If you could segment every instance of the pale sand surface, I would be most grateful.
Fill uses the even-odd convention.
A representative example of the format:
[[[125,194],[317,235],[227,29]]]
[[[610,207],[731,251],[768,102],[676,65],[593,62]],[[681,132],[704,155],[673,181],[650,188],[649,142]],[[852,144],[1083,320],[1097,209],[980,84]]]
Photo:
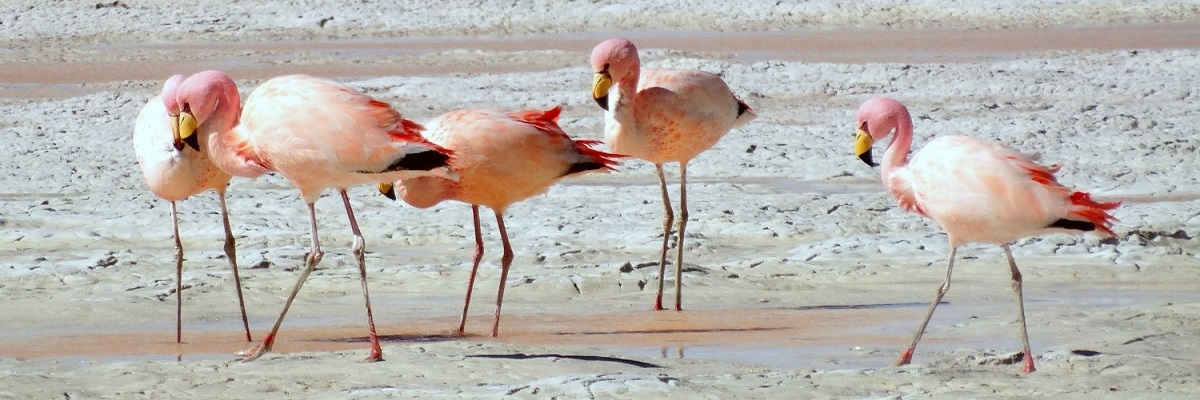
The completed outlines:
[[[484,2],[413,3],[205,1],[104,3],[9,0],[0,5],[0,178],[0,398],[621,398],[1193,398],[1200,395],[1200,268],[1195,240],[1200,219],[1196,129],[1200,118],[1200,4],[1185,1],[1035,3],[1019,1],[887,2],[757,2],[531,3],[515,8]],[[331,198],[318,203],[326,259],[310,278],[285,322],[275,352],[253,363],[234,362],[240,327],[213,193],[180,203],[185,249],[184,345],[173,344],[174,289],[168,206],[145,190],[129,143],[134,116],[170,74],[218,67],[229,72],[247,93],[264,78],[299,71],[338,79],[383,99],[417,122],[463,107],[542,108],[563,104],[563,128],[576,137],[600,138],[603,115],[590,98],[586,56],[595,42],[617,33],[636,39],[645,64],[718,71],[760,116],[690,164],[688,254],[683,313],[651,311],[661,208],[652,166],[630,161],[614,174],[576,178],[511,208],[507,220],[516,252],[499,339],[487,337],[498,276],[499,240],[486,213],[486,253],[465,338],[452,337],[473,247],[469,207],[452,202],[423,211],[389,202],[365,186],[351,191],[367,243],[371,292],[387,361],[365,365],[365,317],[344,214]],[[1038,372],[1020,374],[1014,302],[1000,248],[974,245],[962,248],[953,286],[909,367],[891,368],[945,271],[946,238],[934,224],[899,209],[880,189],[877,174],[850,155],[855,106],[880,93],[899,98],[914,112],[918,147],[935,134],[963,133],[998,140],[1050,163],[1065,163],[1059,181],[1107,199],[1123,199],[1115,240],[1057,235],[1019,241],[1013,249],[1026,277],[1026,304]],[[306,210],[289,183],[274,175],[253,181],[235,178],[228,193],[255,339],[268,330],[298,272],[309,243]]]

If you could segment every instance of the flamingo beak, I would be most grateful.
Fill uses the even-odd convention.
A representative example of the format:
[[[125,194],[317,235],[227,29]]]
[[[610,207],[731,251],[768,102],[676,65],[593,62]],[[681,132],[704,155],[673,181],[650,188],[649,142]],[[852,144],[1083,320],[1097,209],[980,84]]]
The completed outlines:
[[[607,71],[607,70],[595,74],[593,86],[593,98],[600,107],[605,110],[609,110],[608,99],[608,93],[612,85],[612,81]]]
[[[185,144],[195,150],[200,151],[197,134],[195,136],[195,131],[199,123],[190,112],[180,112],[177,122],[173,128],[174,138],[174,147],[178,150],[182,150]]]
[[[872,146],[874,142],[872,137],[864,129],[859,129],[857,132],[857,136],[855,144],[855,153],[857,157],[869,166],[873,167],[877,166],[872,157]]]
[[[392,200],[396,200],[397,198],[393,183],[379,183],[378,188],[381,194],[388,198]]]

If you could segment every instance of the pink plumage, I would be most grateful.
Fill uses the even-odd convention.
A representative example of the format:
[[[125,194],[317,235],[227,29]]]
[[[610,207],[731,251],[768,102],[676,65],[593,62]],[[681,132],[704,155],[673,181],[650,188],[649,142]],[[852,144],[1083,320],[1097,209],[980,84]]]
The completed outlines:
[[[419,177],[404,179],[398,182],[397,196],[411,205],[422,208],[429,207],[445,200],[456,200],[472,205],[476,247],[458,333],[463,334],[476,272],[483,255],[483,247],[479,216],[479,206],[486,206],[494,211],[503,246],[502,269],[491,336],[497,336],[505,283],[513,255],[504,224],[503,214],[509,205],[544,192],[561,178],[582,173],[613,170],[620,156],[593,149],[596,141],[571,139],[556,123],[562,108],[556,107],[547,111],[527,110],[510,113],[482,110],[459,110],[444,114],[427,123],[427,139],[454,152],[456,158],[450,163],[459,177],[457,181],[436,177]]]
[[[951,248],[946,278],[906,351],[901,356],[896,365],[908,364],[935,308],[948,289],[956,251],[963,244],[975,242],[1001,245],[1008,257],[1013,287],[1017,297],[1026,373],[1035,370],[1025,325],[1021,275],[1011,254],[1009,243],[1021,238],[1052,232],[1079,232],[1094,231],[1111,236],[1114,219],[1109,211],[1118,206],[1120,202],[1095,202],[1088,193],[1074,191],[1059,183],[1053,174],[1061,167],[1040,166],[1023,154],[1002,145],[967,136],[941,136],[931,141],[908,161],[913,131],[911,116],[905,106],[893,99],[878,96],[864,102],[857,111],[859,143],[856,150],[864,161],[873,165],[869,145],[895,133],[883,156],[882,180],[889,193],[906,209],[928,217],[936,222],[947,232]]]
[[[341,196],[354,238],[352,250],[358,262],[367,315],[371,351],[365,361],[382,361],[382,353],[375,329],[367,286],[364,253],[365,243],[357,224],[346,191],[351,186],[429,175],[454,178],[447,164],[452,154],[420,137],[420,125],[402,118],[401,114],[388,105],[347,86],[323,79],[305,75],[291,75],[269,79],[253,91],[244,104],[238,125],[232,129],[208,134],[210,154],[216,165],[230,174],[252,178],[271,171],[277,172],[293,183],[308,206],[311,226],[311,250],[306,259],[306,266],[290,294],[271,331],[259,346],[241,352],[245,360],[252,360],[270,351],[283,319],[304,282],[323,256],[318,239],[314,204],[326,188],[335,188]]]
[[[243,299],[236,257],[236,241],[231,231],[226,204],[226,188],[232,177],[215,166],[208,156],[206,135],[198,135],[186,142],[178,137],[178,118],[185,105],[195,112],[198,123],[196,130],[202,132],[229,130],[236,122],[241,100],[236,90],[211,83],[225,75],[217,71],[204,71],[186,78],[182,75],[175,75],[167,80],[160,95],[150,100],[139,114],[135,123],[133,141],[135,154],[148,188],[157,196],[169,202],[175,243],[177,315],[176,326],[176,341],[181,343],[182,277],[183,251],[179,231],[176,202],[208,190],[216,191],[219,201],[225,235],[224,251],[232,269],[239,307],[247,342],[251,340]]]
[[[712,146],[728,132],[756,118],[752,109],[735,96],[720,76],[705,71],[670,69],[641,69],[637,48],[628,39],[612,38],[597,45],[591,53],[590,64],[595,72],[593,96],[597,103],[606,110],[605,139],[613,152],[639,158],[656,164],[664,206],[663,240],[659,261],[659,283],[654,309],[661,310],[667,248],[674,216],[668,195],[662,165],[668,162],[678,162],[680,166],[680,210],[677,240],[675,310],[681,310],[681,287],[684,241],[688,212],[686,205],[686,167],[688,162]]]

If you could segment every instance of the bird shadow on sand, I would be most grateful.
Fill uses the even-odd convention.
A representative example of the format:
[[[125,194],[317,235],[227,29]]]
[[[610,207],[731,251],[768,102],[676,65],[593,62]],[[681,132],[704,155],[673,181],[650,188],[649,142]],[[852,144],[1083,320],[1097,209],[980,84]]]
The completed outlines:
[[[396,343],[433,343],[460,340],[465,336],[453,334],[410,335],[404,335],[397,334],[393,335],[378,335],[379,342]],[[355,337],[329,338],[321,339],[315,339],[314,341],[322,342],[345,343],[364,343],[369,342],[369,338],[364,336],[357,336]]]
[[[785,310],[807,311],[814,310],[862,310],[885,309],[913,308],[922,307],[926,307],[930,304],[927,302],[902,302],[898,303],[861,304],[844,304],[822,305],[799,306],[791,307],[777,307],[774,309]],[[950,302],[942,300],[939,304],[947,304]]]
[[[632,330],[594,331],[572,332],[555,332],[554,335],[559,335],[563,336],[572,335],[584,336],[591,335],[613,335],[636,334],[668,334],[691,333],[713,333],[770,331],[783,330],[787,328],[775,327],[755,327],[751,328],[702,328],[654,329]]]
[[[584,355],[556,354],[557,353],[538,354],[512,353],[514,354],[489,354],[467,355],[464,357],[471,358],[479,358],[502,359],[521,360],[545,358],[546,359],[566,359],[593,362],[606,362],[623,364],[641,368],[663,368],[656,364],[640,361],[608,356]]]

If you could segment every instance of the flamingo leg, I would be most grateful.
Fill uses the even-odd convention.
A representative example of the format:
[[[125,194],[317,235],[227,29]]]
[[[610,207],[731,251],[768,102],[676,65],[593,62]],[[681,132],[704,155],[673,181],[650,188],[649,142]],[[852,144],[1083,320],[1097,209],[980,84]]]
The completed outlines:
[[[1006,244],[1002,246],[1004,250],[1010,266],[1012,282],[1011,283],[1017,299],[1018,307],[1018,316],[1019,320],[1021,337],[1023,345],[1023,351],[1024,365],[1023,372],[1030,373],[1035,371],[1033,359],[1030,348],[1027,330],[1023,303],[1022,276],[1011,253],[1010,247]]]
[[[502,266],[500,280],[497,297],[496,309],[492,331],[492,337],[497,337],[504,292],[508,274],[514,255],[509,240],[503,220],[502,212],[495,211],[498,227],[500,234],[503,247]]]
[[[360,279],[363,292],[368,322],[369,334],[369,338],[371,345],[371,352],[362,362],[372,362],[383,361],[382,352],[373,318],[373,314],[370,301],[365,263],[365,240],[362,235],[353,212],[346,189],[341,189],[340,194],[344,204],[354,238],[352,249],[359,266]]]
[[[655,311],[663,310],[662,301],[664,286],[666,256],[668,248],[671,228],[674,221],[674,217],[671,203],[669,197],[664,173],[662,164],[655,164],[660,184],[661,193],[665,211],[663,222],[663,240],[660,255],[659,264],[660,268],[657,293],[654,308]]]
[[[681,304],[682,273],[684,248],[684,240],[685,230],[688,218],[688,212],[686,198],[686,161],[680,163],[680,208],[679,221],[676,244],[677,246],[675,280],[675,288],[676,292],[675,299],[675,311],[682,311]]]
[[[176,202],[170,202],[171,215],[173,228],[175,249],[176,275],[176,290],[177,300],[176,315],[177,319],[176,328],[176,344],[181,343],[181,336],[182,326],[181,321],[182,299],[182,278],[183,250],[180,239],[176,205]]]
[[[224,251],[228,259],[232,269],[239,308],[247,342],[253,342],[252,337],[250,332],[238,267],[236,255],[236,240],[233,235],[231,230],[229,216],[227,212],[225,190],[218,190],[218,197],[221,210],[222,220],[225,233],[225,240]]]
[[[472,210],[474,230],[476,246],[473,258],[473,263],[469,278],[463,309],[457,333],[461,337],[465,332],[465,325],[477,271],[484,252],[479,215],[479,205],[472,205]]]
[[[288,297],[280,314],[277,318],[270,333],[264,338],[262,343],[252,348],[235,353],[242,357],[242,361],[252,361],[271,351],[277,333],[286,314],[299,291],[308,277],[323,257],[323,252],[320,248],[318,237],[317,221],[315,215],[315,205],[309,202],[308,206],[310,214],[311,232],[311,249],[306,258],[306,265]]]
[[[952,274],[957,248],[953,247],[950,252],[945,280],[937,289],[934,299],[929,306],[928,311],[915,333],[908,348],[899,358],[894,364],[894,366],[900,366],[909,364],[917,344],[921,338],[937,306],[948,291],[950,287]]]

